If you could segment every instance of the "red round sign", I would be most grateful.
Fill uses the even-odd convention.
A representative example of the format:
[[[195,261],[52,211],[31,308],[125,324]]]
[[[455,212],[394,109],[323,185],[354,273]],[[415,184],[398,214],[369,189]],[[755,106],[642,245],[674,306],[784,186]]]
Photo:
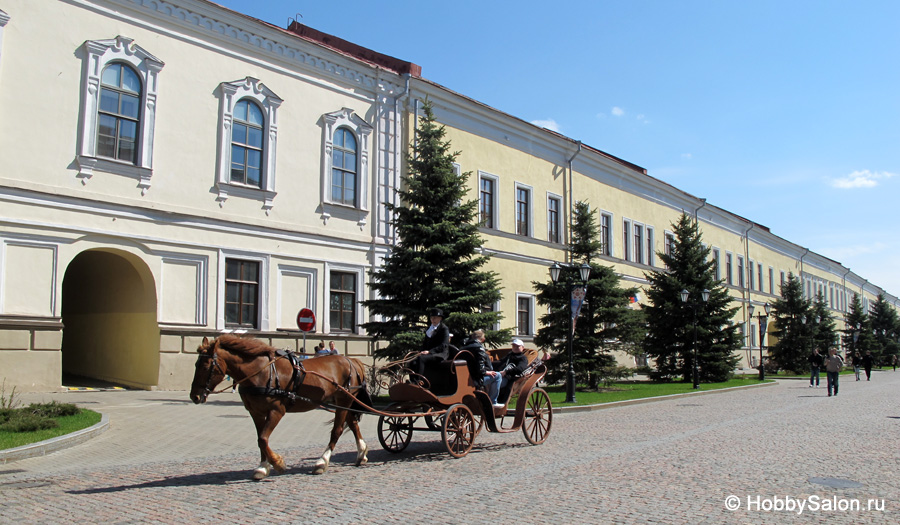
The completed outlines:
[[[316,321],[314,312],[308,308],[304,308],[299,311],[297,318],[297,324],[299,329],[304,332],[309,332],[315,329]]]

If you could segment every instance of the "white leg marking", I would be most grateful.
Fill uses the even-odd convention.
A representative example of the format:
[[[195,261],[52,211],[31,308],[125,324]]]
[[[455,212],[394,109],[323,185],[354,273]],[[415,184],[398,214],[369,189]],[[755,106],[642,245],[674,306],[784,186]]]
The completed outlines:
[[[367,445],[364,440],[360,438],[357,443],[358,448],[358,452],[356,465],[359,466],[365,465],[367,462],[367,453],[368,449]]]
[[[268,461],[262,460],[259,466],[254,472],[253,477],[254,480],[261,480],[267,477],[271,471],[271,467]]]
[[[324,473],[327,469],[330,463],[330,459],[333,451],[329,448],[327,448],[323,454],[316,463],[313,473],[316,474],[320,474]]]

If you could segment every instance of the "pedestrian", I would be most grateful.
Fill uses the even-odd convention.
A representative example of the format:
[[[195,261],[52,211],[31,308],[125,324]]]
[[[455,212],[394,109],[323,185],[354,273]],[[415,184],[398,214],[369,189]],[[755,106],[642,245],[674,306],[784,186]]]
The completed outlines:
[[[339,355],[339,351],[336,349],[335,342],[333,341],[329,341],[329,344],[328,355]]]
[[[870,381],[871,371],[874,363],[874,359],[870,351],[866,351],[866,355],[863,357],[862,361],[863,367],[866,373],[867,381]]]
[[[893,371],[895,372],[897,367],[898,361],[898,357],[899,356],[895,355],[892,357],[892,361]]]
[[[852,359],[852,363],[856,377],[856,381],[860,381],[860,367],[862,360],[858,352],[854,352]]]
[[[837,355],[835,348],[830,348],[828,357],[826,358],[825,363],[827,378],[827,387],[828,397],[832,396],[832,390],[835,396],[838,394],[839,378],[840,372],[844,364],[844,362],[841,356]]]
[[[820,369],[824,364],[824,356],[819,353],[818,348],[814,348],[812,353],[809,358],[810,370],[810,388],[814,387],[819,388]]]

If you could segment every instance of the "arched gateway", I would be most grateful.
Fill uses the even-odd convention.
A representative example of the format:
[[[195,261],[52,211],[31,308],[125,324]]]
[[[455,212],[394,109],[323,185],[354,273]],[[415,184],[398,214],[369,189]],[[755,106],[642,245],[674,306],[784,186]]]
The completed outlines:
[[[114,249],[93,249],[82,252],[73,259],[66,269],[62,289],[62,320],[64,325],[62,343],[62,371],[64,378],[89,378],[137,388],[149,388],[158,384],[160,334],[157,319],[157,300],[154,279],[146,263],[134,254]]]

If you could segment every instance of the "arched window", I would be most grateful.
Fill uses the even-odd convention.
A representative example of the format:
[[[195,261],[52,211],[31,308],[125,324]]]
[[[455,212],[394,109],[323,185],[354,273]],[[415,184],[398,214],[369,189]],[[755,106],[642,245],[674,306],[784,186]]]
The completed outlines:
[[[357,174],[357,141],[353,133],[348,128],[338,128],[335,133],[333,142],[331,187],[332,187],[331,201],[355,207],[356,202]]]
[[[121,63],[113,63],[106,66],[101,73],[97,136],[97,155],[136,164],[139,140],[141,97],[141,82],[137,73],[130,67]]]
[[[253,102],[244,98],[236,104],[233,116],[231,151],[231,167],[230,182],[262,188],[263,133],[264,119],[262,110]]]

